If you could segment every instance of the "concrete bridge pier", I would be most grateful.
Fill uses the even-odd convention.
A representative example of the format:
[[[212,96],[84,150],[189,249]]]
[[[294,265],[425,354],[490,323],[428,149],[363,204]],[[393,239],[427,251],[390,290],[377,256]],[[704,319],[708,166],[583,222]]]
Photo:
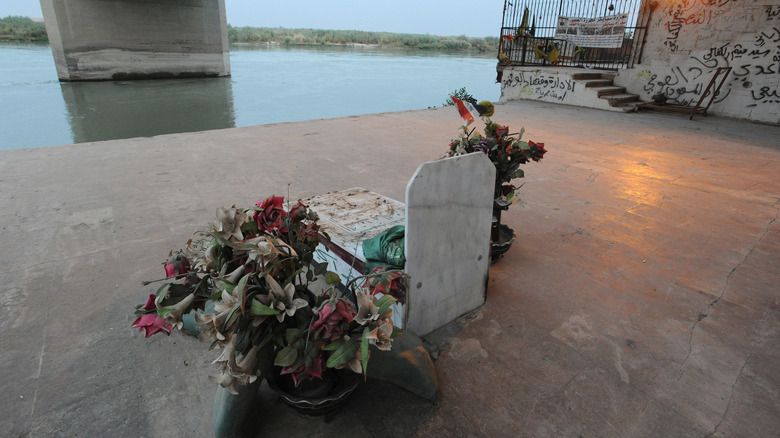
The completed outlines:
[[[225,0],[40,0],[49,39],[59,79],[65,81],[111,80],[230,76],[230,70]]]

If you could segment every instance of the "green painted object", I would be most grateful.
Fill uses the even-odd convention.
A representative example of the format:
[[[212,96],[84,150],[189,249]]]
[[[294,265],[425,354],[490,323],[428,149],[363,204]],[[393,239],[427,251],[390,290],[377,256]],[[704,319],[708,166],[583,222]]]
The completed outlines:
[[[237,436],[243,422],[254,399],[258,396],[258,392],[263,379],[259,378],[249,385],[237,385],[236,388],[239,394],[234,396],[225,388],[218,386],[214,399],[212,410],[212,423],[215,438],[229,438]]]
[[[435,405],[439,404],[437,376],[434,364],[428,352],[423,345],[422,340],[413,332],[406,330],[403,334],[393,339],[391,350],[387,351],[372,349],[367,369],[367,377],[380,380],[395,384],[429,401]]]

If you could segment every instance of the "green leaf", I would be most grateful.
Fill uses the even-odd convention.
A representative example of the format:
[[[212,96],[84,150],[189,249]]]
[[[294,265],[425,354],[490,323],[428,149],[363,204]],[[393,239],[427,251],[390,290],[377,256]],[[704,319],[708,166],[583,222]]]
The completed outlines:
[[[253,299],[250,309],[250,315],[278,315],[280,312],[274,309],[263,304],[259,301],[257,299]]]
[[[337,273],[330,271],[328,271],[325,276],[325,280],[327,284],[331,285],[333,284],[337,284],[341,282],[341,278]]]
[[[332,351],[336,350],[344,344],[344,342],[341,338],[337,340],[332,342],[326,345],[321,349],[324,351]]]
[[[326,367],[332,368],[345,363],[355,356],[355,355],[360,348],[360,342],[356,338],[352,338],[346,342],[333,352],[326,363]]]
[[[275,366],[286,367],[292,365],[296,361],[298,354],[297,350],[292,346],[288,345],[278,352],[275,358],[274,363]]]
[[[377,313],[380,315],[384,313],[392,304],[396,302],[396,299],[390,295],[383,295],[382,297],[376,300],[375,304],[378,309]]]
[[[244,222],[241,226],[241,231],[247,234],[258,234],[259,230],[256,222],[254,221],[247,221],[249,222]]]
[[[238,298],[240,303],[244,303],[246,299],[246,286],[249,279],[252,274],[251,273],[243,276],[239,281],[236,287],[234,288],[233,293],[234,297],[239,292]]]
[[[314,268],[314,275],[318,276],[324,274],[326,271],[328,266],[329,265],[325,262],[317,264]]]
[[[292,329],[287,329],[285,333],[285,338],[288,344],[293,344],[297,341],[302,337],[303,331],[297,328],[290,328]]]
[[[158,289],[155,293],[156,297],[155,300],[155,305],[159,305],[167,296],[169,288],[170,290],[171,285],[170,283],[166,283],[158,288]]]
[[[172,312],[175,310],[172,308],[160,308],[156,310],[159,317],[163,317],[168,313]]]
[[[233,319],[236,315],[238,311],[242,307],[238,303],[234,305],[225,321],[225,326],[230,326]]]
[[[369,331],[369,327],[365,327],[362,335],[361,346],[362,358],[361,356],[362,362],[363,373],[366,377],[369,355],[369,341],[367,337]]]

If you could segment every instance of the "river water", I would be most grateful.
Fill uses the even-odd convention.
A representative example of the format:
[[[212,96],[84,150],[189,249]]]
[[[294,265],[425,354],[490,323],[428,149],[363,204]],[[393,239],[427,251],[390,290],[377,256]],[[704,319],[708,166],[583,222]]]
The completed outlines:
[[[479,100],[497,101],[501,90],[495,82],[495,58],[358,47],[291,48],[256,46],[231,46],[230,56],[232,76],[227,78],[59,83],[49,45],[0,43],[0,150],[16,149],[124,138],[346,116],[371,113],[410,110],[442,105],[450,92],[464,87]]]

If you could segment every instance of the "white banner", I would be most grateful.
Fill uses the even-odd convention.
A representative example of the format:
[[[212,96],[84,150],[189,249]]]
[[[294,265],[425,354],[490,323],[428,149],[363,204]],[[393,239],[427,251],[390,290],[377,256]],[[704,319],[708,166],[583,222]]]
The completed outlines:
[[[569,17],[559,16],[557,25],[555,38],[567,40],[578,46],[584,47],[607,48],[618,48],[622,47],[627,22],[628,18],[628,14],[619,14],[593,18],[577,17]]]

